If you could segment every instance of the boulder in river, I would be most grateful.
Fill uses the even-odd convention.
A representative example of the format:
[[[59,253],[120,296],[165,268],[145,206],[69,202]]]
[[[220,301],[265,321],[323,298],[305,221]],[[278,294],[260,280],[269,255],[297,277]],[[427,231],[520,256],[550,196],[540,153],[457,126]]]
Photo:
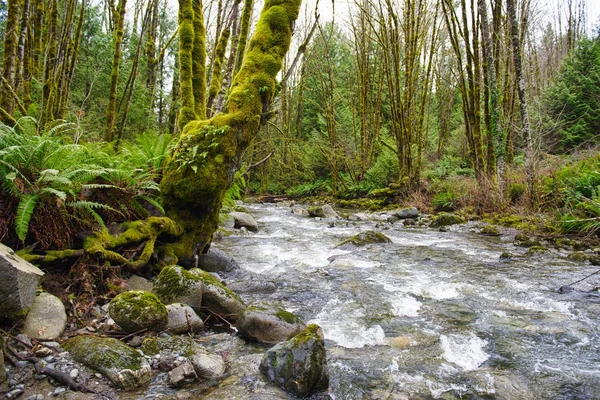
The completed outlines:
[[[246,338],[264,343],[268,343],[272,344],[281,342],[289,339],[301,332],[306,326],[304,322],[298,317],[292,313],[281,308],[273,307],[260,307],[254,306],[246,309],[239,317],[236,323],[236,327],[239,333]]]
[[[393,214],[396,218],[401,219],[414,219],[418,218],[420,214],[419,210],[415,207],[409,207],[411,208],[406,208],[396,211],[393,212]]]
[[[32,339],[45,340],[53,340],[59,337],[63,332],[66,326],[67,321],[67,317],[64,305],[57,297],[48,293],[40,293],[37,297],[30,311],[26,317],[22,332]]]
[[[492,225],[485,225],[480,229],[478,233],[482,235],[489,236],[500,236],[500,232],[499,232],[498,228]]]
[[[370,230],[368,231],[362,232],[354,236],[339,243],[335,248],[346,249],[351,249],[357,247],[361,247],[369,244],[380,243],[392,243],[391,239],[381,233]]]
[[[41,270],[15,254],[13,250],[6,246],[0,243],[0,315],[12,319],[23,317],[35,301],[38,286],[41,278],[44,274]]]
[[[242,312],[246,307],[242,299],[235,293],[227,287],[211,274],[198,268],[195,268],[188,271],[202,281],[203,283],[202,307],[206,308],[213,313],[220,314],[225,318],[231,321],[235,321],[238,314]]]
[[[313,217],[328,218],[337,218],[338,216],[337,212],[333,209],[330,205],[326,204],[327,205],[310,207],[308,210],[309,216]]]
[[[126,390],[131,390],[145,385],[149,383],[152,377],[152,373],[150,365],[142,354],[116,339],[87,335],[73,337],[65,342],[61,346],[71,354],[74,360],[83,364],[90,368],[100,372],[108,378],[116,385]]]
[[[198,267],[206,271],[211,272],[230,272],[236,270],[240,268],[237,262],[223,251],[213,246],[212,245],[206,254],[202,254],[198,256]]]
[[[440,228],[451,225],[462,224],[466,222],[464,218],[458,215],[451,213],[441,212],[435,216],[431,222],[430,226],[433,228]]]
[[[514,243],[517,246],[522,247],[526,247],[541,246],[541,242],[538,240],[530,237],[522,233],[520,233],[515,236]]]
[[[245,228],[249,231],[255,232],[259,230],[257,222],[250,214],[243,212],[231,212],[229,215],[235,220],[234,226],[236,229]]]
[[[156,295],[150,292],[136,290],[124,292],[116,296],[109,304],[109,316],[125,331],[131,333],[137,332],[144,329],[157,332],[162,330],[166,327],[168,320],[168,314],[165,305],[160,301]]]
[[[316,392],[326,390],[329,385],[329,380],[326,363],[326,355],[321,328],[317,325],[311,324],[299,334],[290,340],[276,345],[267,351],[260,365],[260,371],[269,379],[287,391],[298,397],[302,398]]]
[[[204,285],[202,281],[199,277],[187,270],[179,266],[170,266],[163,268],[155,280],[153,288],[154,292],[164,304],[179,303],[187,304],[195,310],[199,310],[202,304],[202,297]]]
[[[180,303],[174,303],[166,306],[168,317],[168,322],[165,329],[175,334],[180,334],[190,332],[199,332],[204,326],[203,322],[200,318],[190,306]]]

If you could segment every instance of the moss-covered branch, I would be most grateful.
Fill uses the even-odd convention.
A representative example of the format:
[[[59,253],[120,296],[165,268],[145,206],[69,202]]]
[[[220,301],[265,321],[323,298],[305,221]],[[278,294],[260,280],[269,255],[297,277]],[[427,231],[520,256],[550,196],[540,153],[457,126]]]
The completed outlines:
[[[271,102],[277,88],[276,77],[280,70],[291,41],[293,23],[298,15],[301,0],[266,0],[256,30],[249,44],[241,69],[234,79],[224,112],[204,121],[192,121],[184,127],[180,141],[170,161],[166,166],[161,185],[164,206],[168,216],[184,228],[181,245],[177,252],[177,257],[193,257],[196,249],[207,250],[218,224],[218,219],[223,197],[240,165],[241,155],[258,132],[263,114]]]

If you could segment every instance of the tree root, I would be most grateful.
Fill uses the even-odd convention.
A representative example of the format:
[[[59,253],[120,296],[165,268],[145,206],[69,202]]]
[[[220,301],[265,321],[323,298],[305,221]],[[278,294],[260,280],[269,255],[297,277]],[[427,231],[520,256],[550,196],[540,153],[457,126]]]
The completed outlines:
[[[91,233],[84,241],[82,249],[50,250],[42,254],[34,254],[31,249],[23,249],[17,253],[27,261],[37,264],[48,264],[68,259],[89,256],[101,259],[115,265],[120,265],[131,271],[137,271],[148,264],[155,251],[156,243],[159,237],[164,236],[175,238],[181,235],[182,229],[172,220],[166,217],[150,217],[145,220],[126,222],[119,226],[119,230],[114,234],[105,229]],[[133,245],[139,245],[139,249],[133,253],[140,255],[136,259],[127,258],[117,251]]]

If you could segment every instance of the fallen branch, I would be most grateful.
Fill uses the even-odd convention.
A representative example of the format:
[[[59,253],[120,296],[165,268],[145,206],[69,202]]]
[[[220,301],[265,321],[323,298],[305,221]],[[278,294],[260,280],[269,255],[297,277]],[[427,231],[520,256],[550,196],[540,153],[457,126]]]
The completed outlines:
[[[38,374],[46,375],[67,386],[72,390],[87,393],[97,393],[85,385],[86,384],[76,382],[67,373],[51,368],[44,367],[40,359],[33,356],[24,356],[20,354],[13,348],[10,345],[6,344],[6,348],[17,358],[22,361],[25,361],[33,363],[35,369]]]

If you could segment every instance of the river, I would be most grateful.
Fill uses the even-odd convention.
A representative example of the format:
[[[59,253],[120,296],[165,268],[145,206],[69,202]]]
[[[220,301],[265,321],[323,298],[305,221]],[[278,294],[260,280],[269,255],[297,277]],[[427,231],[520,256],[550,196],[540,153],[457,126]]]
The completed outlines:
[[[596,267],[570,261],[555,251],[527,256],[526,249],[513,246],[514,231],[494,238],[479,235],[473,225],[456,226],[444,232],[422,227],[404,227],[401,223],[389,224],[386,214],[358,214],[360,220],[320,220],[292,214],[289,207],[270,205],[247,205],[248,210],[259,221],[260,232],[226,237],[216,245],[235,258],[243,268],[277,284],[277,292],[267,295],[244,296],[248,302],[266,301],[279,303],[308,322],[320,324],[325,335],[331,384],[329,393],[332,399],[476,398],[521,399],[600,399],[600,300],[595,293],[583,293],[600,284],[593,277],[575,286],[578,290],[565,294],[557,293],[558,288],[594,271]],[[392,244],[377,244],[345,251],[334,248],[342,240],[367,229],[379,230],[392,240]],[[499,258],[505,251],[514,254],[508,261]]]

